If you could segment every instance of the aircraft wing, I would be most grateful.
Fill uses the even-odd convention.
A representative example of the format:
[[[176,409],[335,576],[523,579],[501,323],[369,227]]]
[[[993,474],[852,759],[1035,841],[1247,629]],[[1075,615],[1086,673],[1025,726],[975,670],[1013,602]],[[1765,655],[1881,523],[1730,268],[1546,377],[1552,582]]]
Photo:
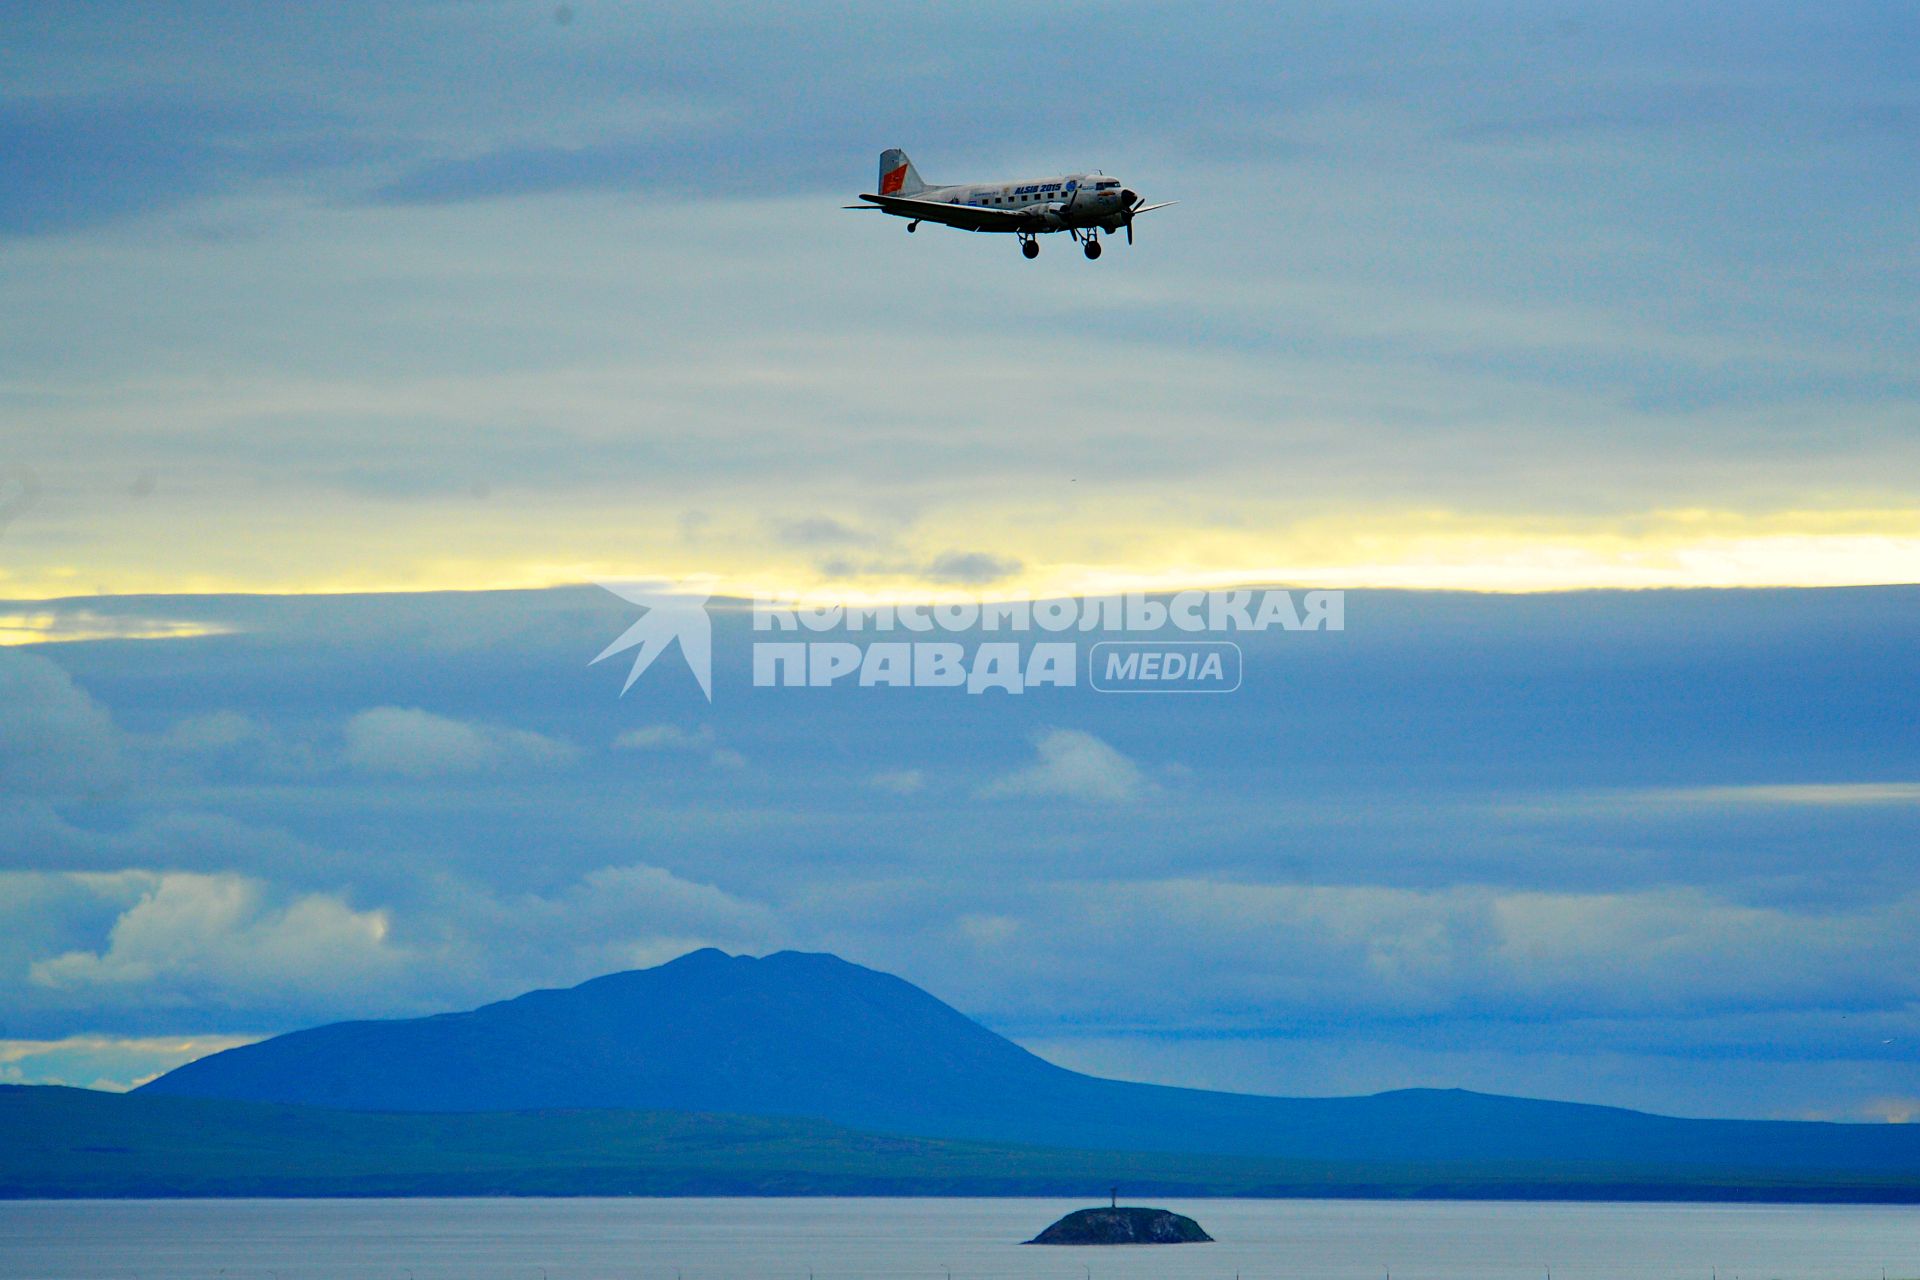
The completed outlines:
[[[1029,212],[1022,210],[998,209],[970,205],[882,195],[862,194],[861,198],[890,213],[968,230],[1014,230],[1035,220]]]

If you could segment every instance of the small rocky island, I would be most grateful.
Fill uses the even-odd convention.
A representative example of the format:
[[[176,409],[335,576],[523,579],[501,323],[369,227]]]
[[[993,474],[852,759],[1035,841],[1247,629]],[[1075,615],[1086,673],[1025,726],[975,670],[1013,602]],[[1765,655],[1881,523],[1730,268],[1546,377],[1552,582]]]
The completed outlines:
[[[1043,1245],[1092,1245],[1209,1243],[1213,1239],[1192,1219],[1163,1209],[1115,1206],[1084,1209],[1068,1214],[1025,1243]]]

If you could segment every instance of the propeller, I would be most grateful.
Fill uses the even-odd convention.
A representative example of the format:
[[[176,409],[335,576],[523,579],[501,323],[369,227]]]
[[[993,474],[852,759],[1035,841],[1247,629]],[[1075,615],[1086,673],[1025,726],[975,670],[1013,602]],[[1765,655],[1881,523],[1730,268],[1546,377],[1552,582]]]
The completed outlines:
[[[1121,196],[1122,202],[1125,207],[1124,225],[1126,240],[1130,247],[1133,243],[1133,222],[1134,212],[1144,201],[1142,197],[1130,189],[1123,189]]]

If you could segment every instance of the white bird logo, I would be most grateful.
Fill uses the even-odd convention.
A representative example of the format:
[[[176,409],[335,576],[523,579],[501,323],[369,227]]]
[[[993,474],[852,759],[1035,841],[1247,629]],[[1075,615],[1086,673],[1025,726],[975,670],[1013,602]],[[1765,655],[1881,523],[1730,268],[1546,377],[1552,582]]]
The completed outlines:
[[[711,623],[705,607],[711,591],[655,579],[630,582],[602,582],[597,584],[630,603],[643,607],[647,612],[590,662],[589,666],[632,647],[638,649],[621,692],[623,697],[647,668],[677,639],[686,662],[706,697],[711,703]]]

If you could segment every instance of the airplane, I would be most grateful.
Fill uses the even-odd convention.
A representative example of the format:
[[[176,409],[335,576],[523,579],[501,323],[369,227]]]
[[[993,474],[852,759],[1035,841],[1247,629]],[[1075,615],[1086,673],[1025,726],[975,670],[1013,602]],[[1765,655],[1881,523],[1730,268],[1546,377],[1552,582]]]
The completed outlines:
[[[1129,245],[1133,240],[1133,219],[1139,215],[1179,202],[1147,203],[1118,179],[1099,173],[1077,173],[1031,181],[933,186],[923,181],[904,149],[890,148],[880,154],[878,192],[859,196],[866,203],[843,208],[880,211],[909,219],[906,230],[912,233],[924,220],[969,231],[1016,234],[1026,259],[1039,256],[1038,234],[1066,231],[1080,244],[1089,261],[1101,257],[1100,231],[1124,231]]]

